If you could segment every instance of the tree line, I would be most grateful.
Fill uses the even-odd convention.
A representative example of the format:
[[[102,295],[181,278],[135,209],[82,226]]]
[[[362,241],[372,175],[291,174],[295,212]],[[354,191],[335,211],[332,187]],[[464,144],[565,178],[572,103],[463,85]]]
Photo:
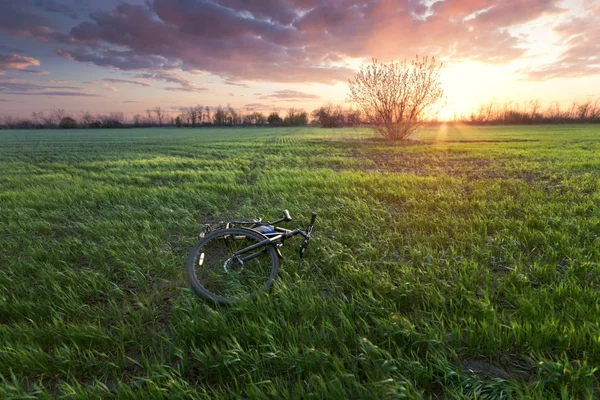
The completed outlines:
[[[551,103],[548,107],[543,108],[539,100],[533,100],[522,103],[507,102],[500,104],[492,102],[480,105],[476,110],[472,112],[455,119],[459,122],[467,124],[480,125],[501,125],[524,124],[546,124],[569,123],[600,123],[600,98],[578,102],[574,102],[568,107],[563,108],[558,102]]]
[[[6,116],[0,119],[0,129],[98,129],[152,127],[176,127],[181,128],[188,127],[192,128],[206,126],[226,127],[257,126],[304,126],[309,124],[309,115],[305,110],[290,108],[283,117],[278,111],[274,111],[267,115],[257,111],[240,111],[230,106],[224,107],[220,106],[212,107],[199,105],[180,109],[176,116],[167,112],[159,106],[145,110],[143,114],[134,114],[131,119],[127,119],[124,113],[120,112],[93,115],[89,112],[82,112],[77,116],[69,114],[63,109],[52,109],[48,113],[38,112],[33,112],[29,118],[18,118],[10,116]]]
[[[0,118],[0,129],[101,129],[147,127],[173,127],[184,128],[207,127],[269,127],[314,125],[326,128],[334,128],[371,125],[361,110],[330,103],[313,110],[309,115],[305,110],[291,108],[283,116],[277,110],[267,114],[257,111],[241,111],[229,106],[224,107],[194,106],[183,108],[175,115],[166,112],[159,106],[145,110],[143,114],[138,113],[129,119],[121,112],[114,112],[103,114],[93,114],[88,111],[73,116],[62,109],[54,109],[47,112],[33,112],[29,118],[19,118],[8,116]],[[557,101],[544,108],[538,99],[519,103],[512,102],[500,103],[489,102],[481,105],[472,112],[456,116],[449,122],[476,125],[551,124],[562,123],[600,123],[600,97],[598,99],[572,103],[569,107],[562,107]],[[425,123],[434,124],[441,122],[435,119],[431,119]]]

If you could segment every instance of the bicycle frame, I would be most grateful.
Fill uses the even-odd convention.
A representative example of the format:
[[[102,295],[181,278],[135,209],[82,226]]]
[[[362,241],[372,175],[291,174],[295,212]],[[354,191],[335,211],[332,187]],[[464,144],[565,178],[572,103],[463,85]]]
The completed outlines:
[[[297,235],[301,235],[305,240],[303,247],[307,246],[312,234],[317,214],[313,211],[311,221],[305,232],[298,228],[293,230],[289,230],[279,227],[274,227],[276,233],[265,234],[266,239],[260,242],[245,248],[236,252],[233,256],[237,258],[242,264],[255,258],[263,254],[266,250],[252,254],[246,257],[240,258],[240,256],[250,251],[276,243],[275,245],[279,258],[281,259],[282,255],[279,249],[285,240]],[[268,222],[267,225],[273,225],[280,222],[291,220],[288,211],[284,209],[284,218],[272,222]],[[251,228],[241,228],[244,229],[253,229]]]

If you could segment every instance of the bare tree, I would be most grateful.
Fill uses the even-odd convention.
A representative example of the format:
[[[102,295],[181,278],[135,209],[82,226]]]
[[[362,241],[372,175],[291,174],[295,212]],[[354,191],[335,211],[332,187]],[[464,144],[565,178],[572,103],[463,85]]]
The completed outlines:
[[[34,127],[39,128],[43,126],[43,112],[32,112],[32,123],[36,126]]]
[[[82,113],[80,118],[82,127],[86,128],[90,128],[91,127],[94,120],[94,118],[92,114],[88,111],[86,111]]]
[[[236,110],[228,104],[226,113],[227,112],[229,119],[229,125],[238,125],[240,122],[240,117]]]
[[[107,115],[111,118],[110,119],[121,124],[124,124],[125,122],[125,114],[121,113],[123,112],[117,111],[119,112],[112,112],[109,114]]]
[[[600,118],[600,98],[597,98],[591,105],[589,112],[589,118],[591,122],[594,122]]]
[[[187,111],[187,113],[189,117],[189,121],[192,127],[196,127],[197,123],[202,121],[202,119],[203,113],[202,115],[203,107],[201,106],[191,106]]]
[[[135,114],[133,117],[134,128],[135,127],[139,127],[141,126],[141,122],[142,116],[139,114]]]
[[[211,107],[207,106],[205,108],[205,116],[207,123],[211,123],[211,117],[210,108]]]
[[[4,125],[6,129],[15,129],[17,125],[17,120],[13,117],[9,115],[5,116],[4,117]]]
[[[153,111],[154,110],[148,109],[146,111],[148,123],[151,127],[154,124]]]
[[[160,106],[158,106],[153,109],[153,110],[156,115],[157,121],[158,121],[158,125],[161,126],[163,125],[163,120],[165,116]]]
[[[590,110],[592,109],[593,105],[590,99],[582,103],[578,104],[576,117],[582,121],[588,118],[589,116]]]
[[[540,117],[541,103],[539,99],[534,99],[536,100],[531,100],[528,104],[530,119],[533,121],[539,118]]]
[[[426,57],[422,58],[418,57],[409,64],[407,62],[386,64],[373,59],[370,65],[362,66],[354,79],[349,81],[349,100],[357,105],[362,112],[365,122],[386,138],[392,140],[405,139],[415,131],[433,111],[433,107],[443,98],[443,91],[440,81],[440,74],[441,64],[437,64],[435,58]]]
[[[48,115],[45,116],[41,113],[37,115],[42,119],[44,126],[45,127],[49,128],[53,128],[57,127],[62,118],[66,116],[64,109],[52,109]]]

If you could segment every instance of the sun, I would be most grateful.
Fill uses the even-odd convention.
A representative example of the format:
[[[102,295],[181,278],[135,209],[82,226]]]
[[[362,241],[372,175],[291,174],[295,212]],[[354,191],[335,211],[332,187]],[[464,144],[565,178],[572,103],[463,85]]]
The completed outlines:
[[[504,97],[505,93],[505,89],[502,84],[507,76],[510,76],[511,70],[505,67],[485,65],[480,62],[468,62],[454,63],[443,67],[441,74],[441,79],[444,89],[446,97],[446,102],[439,114],[439,120],[451,120],[457,118],[476,109],[478,105],[488,101],[493,97]]]

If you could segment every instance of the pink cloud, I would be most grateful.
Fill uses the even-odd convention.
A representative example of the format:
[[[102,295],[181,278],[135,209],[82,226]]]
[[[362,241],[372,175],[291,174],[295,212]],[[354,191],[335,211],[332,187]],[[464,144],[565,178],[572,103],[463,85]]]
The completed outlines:
[[[600,6],[597,2],[588,0],[585,4],[587,5],[587,15],[583,17],[575,17],[566,22],[555,27],[554,31],[568,48],[560,56],[555,62],[544,65],[540,67],[523,71],[528,79],[540,81],[564,77],[580,77],[600,74]]]
[[[16,54],[10,55],[0,55],[0,71],[5,71],[9,69],[22,70],[31,66],[35,67],[40,66],[40,61],[34,58],[30,57],[23,56]]]
[[[287,89],[285,90],[280,90],[268,95],[264,95],[259,98],[266,100],[273,99],[287,101],[292,101],[313,100],[321,97],[313,94],[309,94],[297,91]]]
[[[226,83],[235,84],[240,81],[301,82],[343,83],[355,73],[344,61],[349,58],[377,58],[384,60],[411,58],[416,54],[429,54],[458,61],[475,60],[486,63],[503,64],[522,57],[526,51],[524,38],[511,33],[510,28],[528,23],[544,16],[564,13],[560,0],[444,0],[433,2],[414,0],[154,0],[141,4],[121,3],[111,10],[91,12],[88,20],[73,27],[67,35],[59,33],[48,21],[33,13],[26,6],[16,6],[9,17],[0,17],[0,24],[6,20],[6,25],[1,28],[10,32],[62,43],[56,53],[68,59],[129,71],[142,71],[155,74],[183,70],[195,74],[205,72],[221,76]],[[553,73],[596,73],[589,60],[590,54],[598,54],[597,47],[589,42],[598,37],[598,12],[556,30],[570,40],[572,50],[564,55],[563,65],[544,67],[531,75]],[[55,1],[39,0],[39,6],[48,12],[61,12],[67,16],[70,11]],[[168,89],[191,91],[203,90],[188,82],[177,82],[158,77],[151,78],[179,84],[180,88]],[[568,31],[577,29],[579,23],[587,27],[582,39],[572,38]],[[586,0],[590,11],[598,2]],[[579,60],[586,57],[585,66]]]

